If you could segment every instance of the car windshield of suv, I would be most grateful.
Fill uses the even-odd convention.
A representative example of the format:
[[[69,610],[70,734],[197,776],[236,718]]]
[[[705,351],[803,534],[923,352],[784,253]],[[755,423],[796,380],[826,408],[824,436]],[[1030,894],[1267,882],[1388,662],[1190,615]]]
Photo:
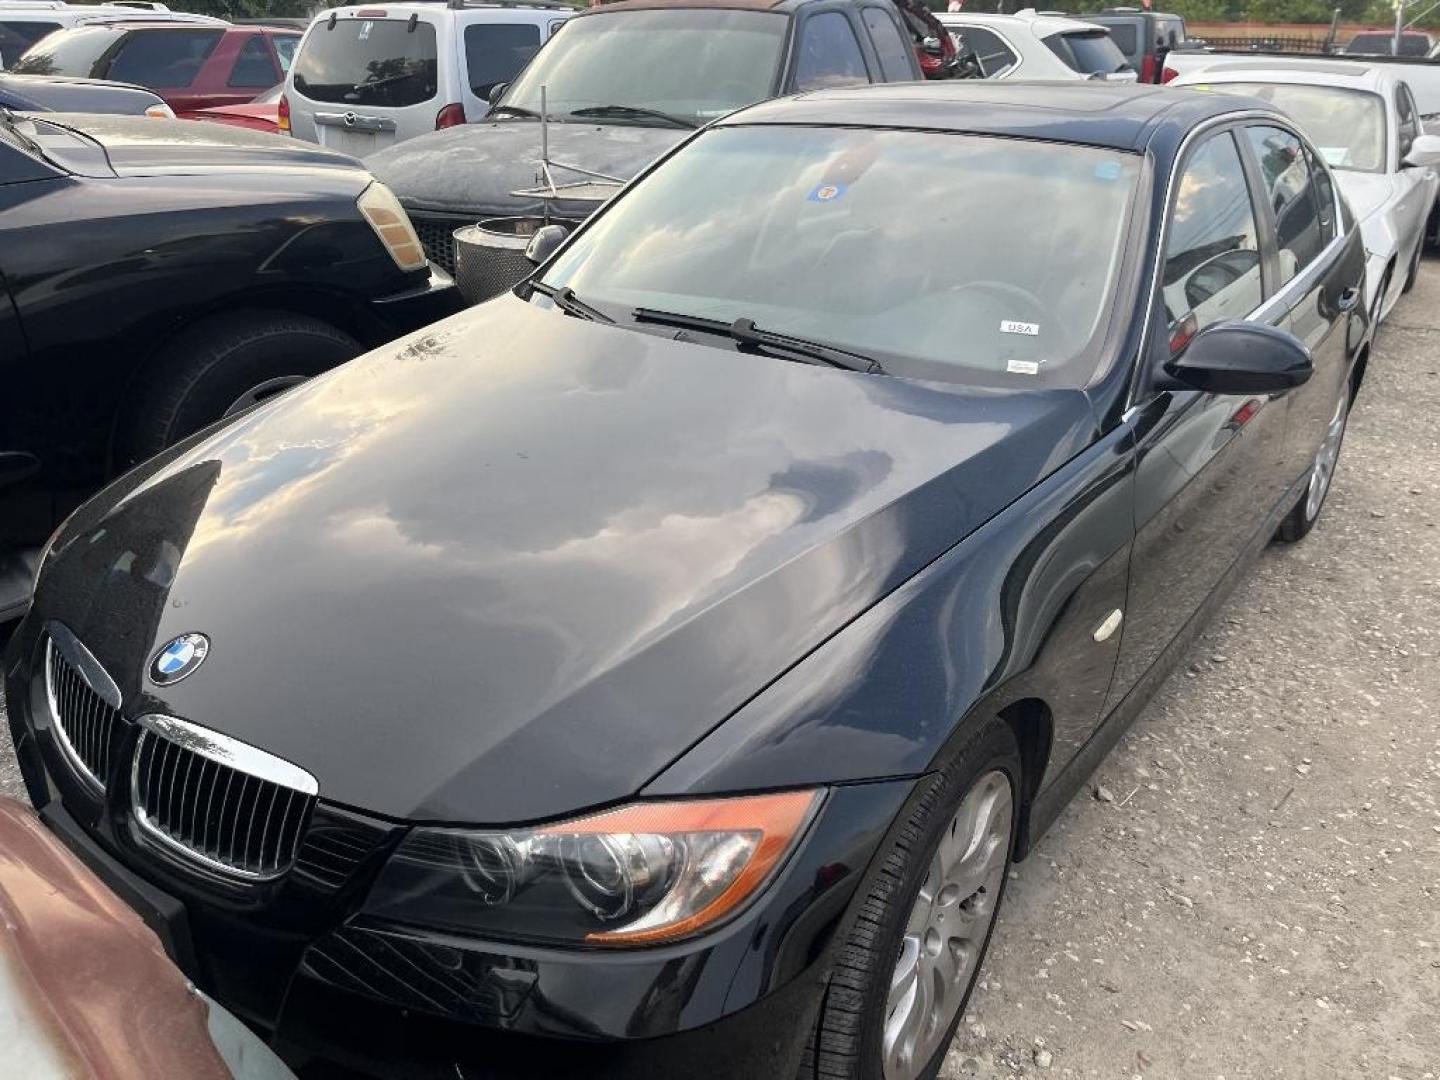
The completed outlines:
[[[407,107],[431,100],[437,94],[437,43],[433,24],[405,19],[355,18],[322,23],[314,27],[293,64],[295,92],[308,99],[328,103],[379,107]]]
[[[706,131],[599,216],[543,273],[542,290],[572,288],[576,299],[638,329],[655,322],[635,308],[719,321],[721,333],[683,331],[691,340],[731,347],[722,330],[737,320],[752,320],[755,330],[817,342],[879,362],[889,374],[1003,386],[1081,386],[1093,376],[1114,302],[1127,227],[1141,169],[1140,156],[1078,146],[997,138],[891,130],[737,126]]]
[[[1275,83],[1225,82],[1204,88],[1259,98],[1274,105],[1291,116],[1301,127],[1331,167],[1366,172],[1382,172],[1385,168],[1385,112],[1383,99],[1376,93],[1345,88]]]
[[[623,108],[656,111],[697,126],[741,107],[770,97],[774,92],[780,55],[789,20],[784,14],[765,11],[695,8],[601,13],[570,19],[522,72],[499,104],[536,113],[540,112],[540,87],[545,86],[551,118],[565,119],[578,111],[622,106],[602,118],[637,123],[664,123],[664,119],[623,115]],[[577,118],[590,121],[603,115],[598,113]]]

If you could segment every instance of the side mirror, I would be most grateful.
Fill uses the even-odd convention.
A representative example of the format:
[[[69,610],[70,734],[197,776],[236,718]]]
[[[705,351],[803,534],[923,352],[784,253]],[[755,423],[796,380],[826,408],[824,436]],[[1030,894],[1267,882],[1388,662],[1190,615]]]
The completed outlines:
[[[537,266],[546,261],[558,248],[568,235],[569,230],[564,225],[552,224],[543,226],[533,234],[525,250],[525,257],[533,264]]]
[[[1415,137],[1409,151],[1404,158],[1402,164],[1406,166],[1423,167],[1440,165],[1440,135],[1422,134]]]
[[[487,104],[493,107],[497,104],[501,97],[508,88],[509,82],[498,82],[491,86],[486,95]]]
[[[1209,326],[1194,336],[1179,354],[1165,364],[1164,371],[1184,387],[1222,394],[1278,393],[1298,387],[1308,381],[1314,370],[1310,352],[1298,338],[1286,331],[1264,325],[1240,321],[1230,321]]]

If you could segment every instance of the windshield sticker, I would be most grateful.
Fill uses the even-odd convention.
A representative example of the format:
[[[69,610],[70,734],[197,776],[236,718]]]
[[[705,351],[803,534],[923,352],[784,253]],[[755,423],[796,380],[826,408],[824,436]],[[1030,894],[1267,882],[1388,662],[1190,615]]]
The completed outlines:
[[[1095,166],[1094,175],[1099,179],[1110,181],[1116,180],[1122,175],[1123,167],[1118,161],[1106,161]]]
[[[1039,324],[1009,320],[1002,320],[999,326],[1000,333],[1038,336],[1040,332]]]
[[[1007,372],[1020,374],[1035,375],[1039,373],[1040,365],[1038,362],[1016,360],[1012,359],[1007,362]]]
[[[842,197],[848,189],[848,185],[842,183],[838,184],[828,183],[817,186],[807,197],[807,201],[814,202],[828,202]]]
[[[1338,167],[1346,164],[1349,156],[1349,147],[1319,147],[1319,152],[1326,162],[1333,167]]]

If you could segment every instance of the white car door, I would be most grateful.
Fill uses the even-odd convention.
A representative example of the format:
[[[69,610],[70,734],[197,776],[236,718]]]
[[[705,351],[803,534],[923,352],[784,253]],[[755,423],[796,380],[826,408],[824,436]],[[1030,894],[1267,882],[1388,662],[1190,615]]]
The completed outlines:
[[[1414,244],[1420,242],[1433,200],[1433,174],[1430,169],[1405,166],[1403,162],[1414,140],[1422,131],[1419,114],[1408,86],[1402,83],[1396,87],[1396,102],[1398,153],[1395,179],[1396,213],[1400,258],[1408,260],[1414,249]],[[1403,264],[1397,268],[1396,281],[1402,283],[1409,264]]]

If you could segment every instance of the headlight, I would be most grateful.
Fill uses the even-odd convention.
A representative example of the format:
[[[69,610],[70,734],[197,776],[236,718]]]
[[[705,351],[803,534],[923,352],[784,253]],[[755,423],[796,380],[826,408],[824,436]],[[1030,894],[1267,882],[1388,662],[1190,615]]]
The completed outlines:
[[[483,936],[618,946],[664,942],[698,933],[733,915],[771,879],[802,834],[820,799],[819,791],[801,791],[709,800],[641,803],[563,823],[505,832],[417,829],[405,839],[384,869],[366,904],[366,912],[378,917]]]
[[[388,187],[377,181],[371,183],[357,200],[358,209],[370,224],[400,269],[410,272],[424,267],[428,264],[422,245],[404,208]]]

